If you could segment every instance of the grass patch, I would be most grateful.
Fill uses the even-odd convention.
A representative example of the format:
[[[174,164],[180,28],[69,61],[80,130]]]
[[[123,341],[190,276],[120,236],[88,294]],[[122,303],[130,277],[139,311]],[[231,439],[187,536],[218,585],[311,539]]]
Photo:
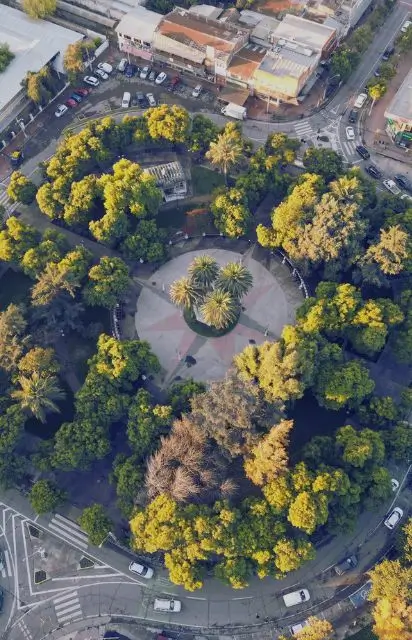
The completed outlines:
[[[308,393],[296,402],[288,413],[288,418],[294,419],[294,427],[291,432],[290,442],[291,446],[291,452],[296,453],[313,437],[317,435],[322,436],[332,435],[335,430],[344,425],[348,417],[346,410],[336,411],[331,411],[319,406],[315,398],[312,394]]]
[[[211,195],[213,190],[225,184],[224,176],[219,173],[198,165],[193,165],[191,169],[192,186],[194,195]]]
[[[353,635],[349,636],[351,640],[378,640],[378,637],[372,632],[372,628],[370,624],[369,626],[363,628]]]
[[[29,297],[29,290],[33,285],[33,281],[21,271],[16,271],[10,268],[9,268],[2,277],[0,281],[0,311],[3,311],[11,303],[17,304],[28,301]]]
[[[186,213],[197,207],[197,205],[192,203],[188,204],[179,204],[178,200],[173,207],[162,207],[157,216],[157,223],[160,228],[169,229],[183,229],[186,221]]]
[[[221,337],[229,333],[236,325],[238,323],[240,312],[235,321],[223,329],[217,329],[199,321],[192,312],[188,310],[184,310],[183,315],[186,322],[190,329],[199,335],[206,337],[213,338]]]

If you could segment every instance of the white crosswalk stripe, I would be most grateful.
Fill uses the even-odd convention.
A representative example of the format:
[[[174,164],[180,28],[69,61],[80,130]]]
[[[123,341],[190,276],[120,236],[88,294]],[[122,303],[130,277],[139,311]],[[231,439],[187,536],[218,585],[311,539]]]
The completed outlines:
[[[315,133],[310,124],[311,123],[305,122],[300,123],[302,124],[298,124],[294,126],[295,131],[297,135],[297,137],[307,136],[311,137],[311,136],[315,135]]]
[[[355,153],[355,149],[356,145],[355,142],[342,142],[342,146],[343,150],[345,156],[350,158],[351,157],[356,154]]]
[[[78,524],[59,514],[55,514],[48,526],[52,533],[62,538],[67,542],[71,543],[82,549],[88,549],[88,537]]]
[[[66,624],[82,618],[82,611],[77,591],[71,591],[71,592],[54,599],[53,602],[56,615],[59,624]]]
[[[4,206],[6,210],[8,215],[12,215],[10,214],[18,207],[18,203],[13,203],[10,199],[7,193],[7,191],[2,191],[0,194],[0,205]]]
[[[7,577],[5,576],[11,577],[12,575],[12,568],[9,554],[8,550],[4,550],[3,553],[4,561],[2,557],[1,559],[0,557],[0,572],[3,578]]]

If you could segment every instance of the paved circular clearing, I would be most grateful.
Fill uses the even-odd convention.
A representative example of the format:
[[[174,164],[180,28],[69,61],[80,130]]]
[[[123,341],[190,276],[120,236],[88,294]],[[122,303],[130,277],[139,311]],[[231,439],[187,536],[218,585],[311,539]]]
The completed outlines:
[[[286,266],[273,257],[267,258],[267,268],[253,258],[255,247],[251,247],[244,255],[223,249],[214,249],[190,251],[172,259],[151,275],[150,280],[144,284],[137,303],[137,311],[135,317],[136,329],[140,339],[147,340],[158,357],[162,366],[161,385],[165,387],[172,383],[176,376],[206,381],[210,380],[221,379],[230,366],[234,355],[243,350],[252,340],[257,344],[278,338],[285,324],[293,324],[295,320],[295,310],[302,303],[303,297]],[[191,330],[186,323],[180,310],[173,305],[169,298],[169,288],[172,282],[186,274],[189,265],[195,257],[206,253],[212,256],[222,266],[231,261],[241,260],[253,275],[253,288],[242,300],[243,311],[237,324],[231,332],[219,338],[208,338],[200,336]],[[191,356],[193,364],[189,367],[185,360],[186,356]]]

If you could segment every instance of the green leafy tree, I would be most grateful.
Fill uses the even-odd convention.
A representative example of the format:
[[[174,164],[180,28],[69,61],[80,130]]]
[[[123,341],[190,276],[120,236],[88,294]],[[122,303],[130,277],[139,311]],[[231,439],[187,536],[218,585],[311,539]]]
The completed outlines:
[[[42,241],[35,246],[27,250],[22,257],[21,264],[23,271],[29,276],[34,279],[38,278],[44,271],[48,263],[53,262],[58,263],[62,259],[68,248],[63,235],[52,230],[48,230],[43,236]]]
[[[117,301],[123,297],[128,288],[130,283],[129,270],[127,266],[120,258],[104,256],[100,260],[99,264],[92,267],[89,272],[88,276],[89,280],[84,290],[83,294],[87,304],[113,308]]]
[[[20,263],[26,251],[38,245],[39,240],[39,234],[35,228],[24,223],[14,216],[10,216],[6,222],[6,229],[0,231],[0,259],[9,262],[13,262]]]
[[[40,374],[40,375],[53,376],[59,373],[60,367],[56,359],[56,354],[54,350],[50,348],[37,347],[33,347],[18,361],[18,369],[20,373],[26,376],[29,376],[36,372]]]
[[[339,365],[333,364],[326,364],[319,372],[316,387],[316,395],[319,403],[329,409],[338,410],[344,407],[356,407],[373,392],[375,385],[374,381],[370,378],[368,370],[361,364],[357,361],[353,360]]]
[[[326,495],[321,493],[316,494],[306,491],[301,491],[291,503],[288,514],[288,518],[292,525],[310,534],[314,532],[317,526],[325,524],[328,518],[328,499]]]
[[[385,454],[385,446],[381,435],[377,432],[367,429],[357,431],[350,425],[345,425],[338,430],[336,437],[336,444],[344,462],[355,467],[363,468],[368,461],[375,463],[379,463],[383,462]]]
[[[303,158],[303,163],[306,169],[311,173],[322,176],[327,183],[339,177],[343,172],[343,163],[342,156],[334,151],[329,149],[318,149],[315,147],[310,147],[305,152]]]
[[[381,228],[379,241],[368,248],[361,264],[371,267],[375,266],[386,276],[392,276],[397,275],[406,269],[410,260],[410,241],[409,234],[398,225],[394,225],[385,230]],[[371,277],[368,272],[362,271],[363,276],[365,281],[371,281]],[[376,279],[372,279],[372,283],[376,283]]]
[[[63,399],[65,396],[64,392],[60,389],[56,376],[42,374],[36,371],[29,376],[19,375],[18,380],[19,388],[11,392],[12,397],[19,402],[23,410],[34,416],[44,424],[46,420],[46,414],[50,412],[61,412],[56,402]]]
[[[84,71],[84,67],[83,54],[84,50],[83,43],[79,41],[68,45],[65,52],[63,57],[63,61],[64,67],[68,74],[75,75]]]
[[[164,104],[147,110],[144,115],[145,116],[150,137],[154,140],[162,139],[167,140],[173,143],[185,143],[188,138],[190,127],[190,118],[188,112],[182,107],[178,105],[170,105]]]
[[[109,517],[107,515],[102,505],[95,503],[89,507],[85,508],[78,520],[79,523],[82,528],[88,535],[90,543],[97,546],[102,544],[109,534],[113,524]]]
[[[164,229],[158,228],[154,220],[141,220],[137,225],[134,232],[127,235],[121,246],[122,253],[130,260],[143,260],[149,262],[159,262],[163,260],[166,254],[164,241],[166,237],[166,233]]]
[[[245,192],[236,188],[231,188],[224,191],[216,196],[211,205],[211,210],[214,216],[214,220],[216,228],[225,235],[231,238],[237,238],[246,234],[249,228],[251,221],[251,214]]]
[[[178,417],[183,413],[189,413],[191,405],[190,401],[192,397],[206,391],[205,383],[196,381],[191,378],[187,379],[173,383],[169,389],[168,402],[172,409],[173,414]]]
[[[288,468],[289,459],[288,455],[289,433],[293,426],[293,421],[282,420],[269,431],[251,450],[249,455],[245,458],[244,467],[246,475],[254,484],[262,486],[267,484],[277,476],[284,473]]]
[[[282,538],[275,544],[274,549],[276,555],[275,560],[275,564],[281,573],[286,574],[299,568],[303,563],[314,559],[316,554],[315,549],[309,541],[301,539],[292,539]]]
[[[409,52],[412,48],[412,29],[409,25],[407,29],[403,34],[402,31],[397,42],[399,49],[401,53],[405,53]]]
[[[110,443],[106,427],[101,425],[98,421],[80,417],[73,422],[62,424],[55,435],[55,440],[54,449],[52,457],[52,463],[54,467],[65,470],[78,469],[88,469],[93,461],[104,458],[110,451]]]
[[[402,461],[409,462],[412,458],[412,428],[408,421],[398,423],[389,433],[386,440],[386,444],[391,456],[397,461]]]
[[[8,43],[0,43],[0,73],[4,72],[14,58],[15,54],[11,52]]]
[[[172,414],[172,410],[170,406],[160,405],[153,405],[150,393],[144,389],[140,389],[130,404],[128,415],[127,430],[127,435],[130,446],[134,453],[141,457],[147,454],[153,447],[156,439],[161,432],[170,422]]]
[[[380,640],[397,640],[401,637],[406,639],[410,638],[410,616],[411,612],[410,599],[410,586],[412,579],[412,568],[402,566],[399,560],[385,560],[374,567],[369,573],[372,583],[372,587],[368,597],[374,604],[373,614],[374,622],[373,630]]]
[[[116,485],[116,491],[118,498],[117,503],[124,516],[128,518],[132,515],[134,504],[139,492],[144,488],[144,473],[139,460],[138,456],[125,457],[125,455],[119,454],[114,461],[112,477]]]
[[[65,499],[65,493],[59,489],[56,484],[48,480],[42,479],[44,480],[38,480],[32,487],[28,497],[31,505],[36,513],[43,514],[54,511]]]
[[[204,155],[210,146],[211,142],[214,142],[219,134],[219,128],[213,123],[211,119],[200,114],[195,114],[192,120],[192,125],[189,138],[189,149],[193,152],[198,152]]]
[[[396,403],[393,398],[389,396],[380,397],[374,396],[368,403],[361,406],[358,413],[362,424],[376,427],[377,428],[384,428],[393,425],[399,417],[400,412]]]
[[[25,86],[26,94],[29,99],[33,102],[38,105],[45,105],[50,100],[51,96],[51,92],[47,88],[43,82],[42,76],[40,72],[28,72],[22,84]]]
[[[298,640],[330,640],[334,637],[334,633],[332,625],[328,620],[314,617],[315,616],[310,616],[306,621],[304,628],[294,634]]]
[[[56,9],[56,0],[23,0],[23,6],[24,10],[30,17],[38,19],[42,19],[46,17],[55,13]]]
[[[25,310],[23,306],[11,304],[2,312],[0,312],[0,367],[9,374],[16,370],[19,361],[23,355],[25,350],[31,338],[26,334],[27,322],[24,314]]]
[[[108,380],[116,380],[120,383],[127,382],[134,382],[143,374],[156,373],[160,367],[158,359],[151,351],[149,343],[138,340],[127,340],[119,341],[114,338],[103,333],[99,337],[97,345],[98,350],[96,355],[92,361],[98,373],[108,378]]]
[[[13,404],[0,411],[0,458],[4,460],[11,456],[15,451],[23,436],[24,432],[24,427],[27,417],[22,410],[19,404]]]
[[[237,129],[231,130],[226,129],[217,137],[216,141],[212,141],[208,150],[205,155],[212,165],[216,166],[224,173],[226,185],[228,173],[238,165],[242,161],[244,151],[242,142]]]
[[[372,101],[372,106],[386,94],[387,88],[386,82],[383,79],[378,81],[372,81],[368,86],[368,94]]]
[[[356,58],[346,46],[340,46],[334,53],[331,63],[331,72],[335,75],[339,75],[344,81],[348,79],[356,65],[354,58]]]
[[[14,171],[11,175],[9,185],[7,189],[7,193],[10,199],[14,202],[19,202],[27,205],[34,201],[37,189],[36,185],[23,174],[19,171]]]

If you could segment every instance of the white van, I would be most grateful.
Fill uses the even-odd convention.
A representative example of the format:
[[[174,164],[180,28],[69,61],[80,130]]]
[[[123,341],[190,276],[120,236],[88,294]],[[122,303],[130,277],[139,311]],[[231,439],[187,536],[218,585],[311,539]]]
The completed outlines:
[[[131,95],[130,92],[124,92],[122,100],[122,105],[121,103],[122,108],[129,108],[131,99]]]
[[[358,95],[354,104],[354,108],[360,109],[361,108],[362,108],[366,101],[368,96],[367,95],[366,93],[362,93]]]
[[[308,589],[301,589],[303,590],[296,591],[286,594],[282,596],[286,607],[289,607],[304,603],[310,600],[310,595]]]
[[[181,601],[173,599],[165,599],[155,598],[153,607],[155,611],[157,611],[166,613],[179,612],[181,611]]]

